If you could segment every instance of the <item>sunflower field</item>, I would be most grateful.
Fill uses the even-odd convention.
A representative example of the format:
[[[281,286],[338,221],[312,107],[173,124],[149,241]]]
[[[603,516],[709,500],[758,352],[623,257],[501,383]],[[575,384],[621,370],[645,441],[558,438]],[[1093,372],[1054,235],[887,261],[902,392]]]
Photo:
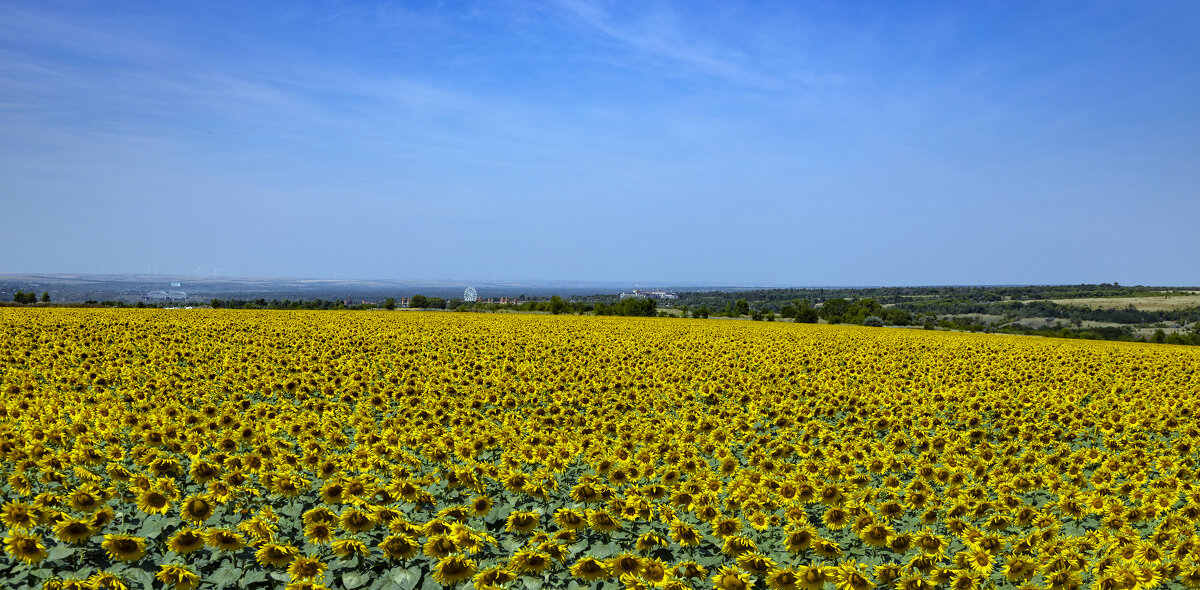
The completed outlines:
[[[676,319],[459,313],[41,309],[0,310],[0,516],[4,529],[0,588],[269,588],[578,590],[586,588],[896,590],[1200,588],[1200,490],[1197,486],[1197,409],[1200,405],[1200,348],[842,326]]]

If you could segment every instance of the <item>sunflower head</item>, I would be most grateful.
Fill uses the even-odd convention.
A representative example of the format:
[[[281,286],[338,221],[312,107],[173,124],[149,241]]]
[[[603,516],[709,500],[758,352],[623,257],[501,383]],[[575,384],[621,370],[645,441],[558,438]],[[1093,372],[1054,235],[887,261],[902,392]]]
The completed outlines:
[[[585,556],[577,561],[570,569],[571,575],[576,578],[588,582],[611,578],[612,574],[607,564],[597,560],[590,556]]]
[[[173,590],[191,590],[199,585],[200,579],[199,575],[186,566],[170,564],[165,564],[160,567],[159,571],[155,576],[155,578]]]
[[[316,581],[321,579],[328,566],[318,558],[311,556],[301,556],[295,558],[291,563],[287,570],[289,575],[293,581],[306,582]]]
[[[416,555],[420,548],[420,544],[416,540],[409,536],[405,535],[390,535],[383,540],[378,546],[383,552],[386,557],[391,560],[406,560],[411,558]]]
[[[270,543],[262,546],[256,551],[255,556],[257,561],[260,565],[278,568],[284,568],[294,560],[299,554],[299,550],[293,546],[274,543]]]
[[[4,542],[6,552],[15,559],[31,564],[41,561],[49,555],[45,546],[40,538],[17,531],[10,531]]]
[[[473,577],[477,571],[476,563],[472,560],[458,555],[452,555],[440,559],[433,570],[433,578],[444,586],[450,586]]]
[[[754,585],[748,573],[740,570],[737,566],[721,566],[717,572],[712,577],[713,585],[715,590],[749,590]]]
[[[101,545],[103,549],[107,552],[110,558],[122,562],[134,562],[140,560],[145,553],[146,546],[144,538],[135,536],[123,535],[106,534]]]
[[[63,542],[76,545],[82,544],[95,533],[87,520],[73,519],[65,519],[58,522],[54,527],[56,537]]]

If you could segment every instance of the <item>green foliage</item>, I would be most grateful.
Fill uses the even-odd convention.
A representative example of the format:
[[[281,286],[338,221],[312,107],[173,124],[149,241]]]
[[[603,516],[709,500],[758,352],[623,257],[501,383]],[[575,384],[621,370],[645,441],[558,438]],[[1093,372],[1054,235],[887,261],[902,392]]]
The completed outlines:
[[[423,295],[418,294],[411,296],[409,303],[410,308],[418,309],[425,308],[429,307],[429,299]]]
[[[647,299],[641,300],[633,298],[629,298],[618,301],[616,304],[610,306],[602,303],[596,305],[595,310],[595,315],[634,316],[638,316],[653,317],[657,315],[657,302],[653,299]]]
[[[36,293],[32,292],[26,293],[19,289],[14,295],[13,300],[15,303],[24,304],[31,304],[37,302],[37,298]],[[46,299],[48,302],[48,293]]]
[[[733,311],[736,316],[744,316],[750,314],[750,310],[749,303],[744,299],[737,299],[734,305]]]
[[[394,310],[396,307],[396,299],[393,297],[389,297],[385,299],[383,304],[383,308],[389,310]]]

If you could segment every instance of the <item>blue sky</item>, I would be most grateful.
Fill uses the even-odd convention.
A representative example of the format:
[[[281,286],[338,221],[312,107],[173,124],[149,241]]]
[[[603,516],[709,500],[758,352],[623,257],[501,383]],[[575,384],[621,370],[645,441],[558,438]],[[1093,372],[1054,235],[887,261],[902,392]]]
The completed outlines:
[[[5,241],[0,272],[89,272],[342,278],[598,280],[647,284],[846,285],[1108,283],[1174,285],[1200,284],[1200,29],[1200,4],[1193,2],[883,2],[604,2],[565,0],[543,2],[0,2],[0,201]]]

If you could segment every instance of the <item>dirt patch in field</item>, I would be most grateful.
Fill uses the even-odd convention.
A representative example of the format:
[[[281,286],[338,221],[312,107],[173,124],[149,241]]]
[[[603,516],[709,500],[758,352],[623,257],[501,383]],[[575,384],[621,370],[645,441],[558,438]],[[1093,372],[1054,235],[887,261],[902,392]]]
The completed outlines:
[[[1200,306],[1200,293],[1192,292],[1186,295],[1147,296],[1139,297],[1104,298],[1058,299],[1050,301],[1058,304],[1085,307],[1096,309],[1122,309],[1131,305],[1138,309],[1148,311],[1156,311],[1173,310]]]

